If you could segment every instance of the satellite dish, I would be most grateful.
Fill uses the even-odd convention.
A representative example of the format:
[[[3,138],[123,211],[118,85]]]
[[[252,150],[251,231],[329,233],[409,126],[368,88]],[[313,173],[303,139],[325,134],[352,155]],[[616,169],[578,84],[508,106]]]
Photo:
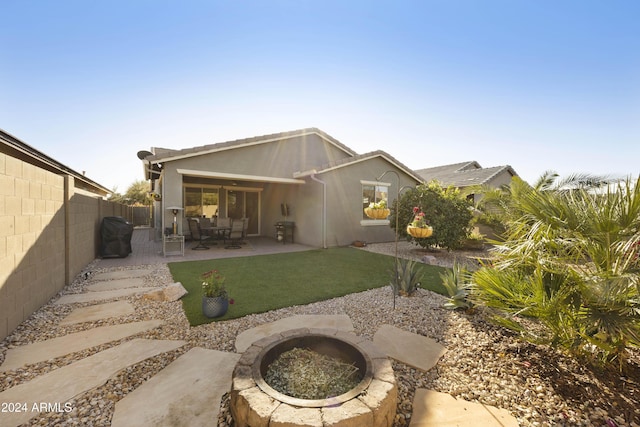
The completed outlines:
[[[144,160],[147,157],[152,155],[154,154],[150,152],[145,150],[140,150],[142,151],[138,151],[137,156],[140,160]]]

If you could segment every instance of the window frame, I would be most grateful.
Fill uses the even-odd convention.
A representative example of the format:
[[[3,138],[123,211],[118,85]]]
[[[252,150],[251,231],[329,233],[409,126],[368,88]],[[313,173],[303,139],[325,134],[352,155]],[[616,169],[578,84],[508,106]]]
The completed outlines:
[[[363,210],[365,205],[364,198],[365,200],[364,194],[365,186],[373,186],[374,194],[374,198],[373,202],[379,201],[375,199],[376,187],[386,187],[387,203],[387,207],[389,204],[389,192],[391,185],[391,183],[376,181],[360,180],[361,188],[361,211],[363,216],[360,222],[360,226],[388,226],[391,222],[387,219],[374,219],[365,217]]]
[[[220,213],[220,206],[222,185],[193,184],[189,183],[183,185],[183,205],[185,208],[185,217],[191,217],[187,215],[187,189],[200,189],[200,208],[203,212],[203,196],[204,190],[216,190],[217,194],[218,206],[218,217]],[[202,217],[203,213],[201,213],[198,217]]]

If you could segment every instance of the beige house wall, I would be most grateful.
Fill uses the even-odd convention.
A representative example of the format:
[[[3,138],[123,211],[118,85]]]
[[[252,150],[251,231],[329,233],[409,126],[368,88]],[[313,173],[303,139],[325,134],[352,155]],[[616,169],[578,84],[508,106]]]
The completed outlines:
[[[115,215],[127,216],[126,207],[104,201],[98,196],[75,188],[73,177],[49,171],[5,153],[0,153],[0,340],[5,337],[34,312],[46,303],[67,284],[71,283],[78,273],[99,254],[99,230],[101,217]]]

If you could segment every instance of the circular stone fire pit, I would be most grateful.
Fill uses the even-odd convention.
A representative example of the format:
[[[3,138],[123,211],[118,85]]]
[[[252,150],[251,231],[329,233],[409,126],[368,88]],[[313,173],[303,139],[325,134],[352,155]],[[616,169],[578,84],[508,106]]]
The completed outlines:
[[[254,343],[241,357],[233,373],[230,408],[237,427],[250,427],[283,425],[290,426],[329,426],[346,424],[380,427],[390,427],[393,423],[396,411],[397,388],[390,361],[370,341],[349,333],[326,329],[310,329],[305,328],[287,331],[264,338]],[[338,396],[325,399],[309,400],[285,395],[273,389],[263,378],[268,367],[278,356],[294,348],[303,348],[353,364],[359,371],[359,383],[352,389]]]

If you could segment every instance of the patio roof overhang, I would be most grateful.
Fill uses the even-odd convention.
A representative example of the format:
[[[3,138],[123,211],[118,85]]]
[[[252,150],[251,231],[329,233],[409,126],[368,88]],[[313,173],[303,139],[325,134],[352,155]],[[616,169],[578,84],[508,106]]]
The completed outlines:
[[[207,171],[177,168],[177,173],[183,175],[208,178],[212,178],[234,180],[244,181],[263,182],[289,184],[306,184],[305,180],[301,179],[279,177],[238,174],[213,171]]]

